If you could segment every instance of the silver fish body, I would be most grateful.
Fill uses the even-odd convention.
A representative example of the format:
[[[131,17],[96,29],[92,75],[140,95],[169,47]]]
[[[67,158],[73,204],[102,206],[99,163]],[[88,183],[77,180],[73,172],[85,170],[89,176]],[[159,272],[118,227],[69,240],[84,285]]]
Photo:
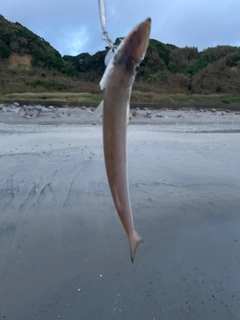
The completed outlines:
[[[128,236],[130,247],[131,260],[133,263],[137,246],[141,239],[135,230],[132,216],[128,185],[127,164],[127,151],[126,147],[127,137],[127,130],[129,107],[130,98],[133,84],[135,79],[136,69],[143,59],[145,55],[148,46],[151,26],[151,19],[149,18],[134,28],[120,44],[106,69],[100,84],[101,89],[104,90],[103,113],[103,141],[105,164],[109,184],[114,203],[119,216],[125,230]]]

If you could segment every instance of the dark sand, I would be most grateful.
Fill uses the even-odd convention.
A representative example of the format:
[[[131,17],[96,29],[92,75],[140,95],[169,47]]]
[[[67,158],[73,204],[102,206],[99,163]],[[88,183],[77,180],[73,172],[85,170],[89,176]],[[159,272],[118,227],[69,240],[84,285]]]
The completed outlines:
[[[101,126],[88,127],[78,126],[17,126],[1,125],[0,141],[0,319],[21,320],[80,320],[130,319],[135,320],[184,320],[239,320],[240,310],[240,134],[226,129],[211,133],[212,127],[197,127],[193,130],[189,127],[166,129],[156,126],[129,126],[128,138],[129,187],[136,230],[143,236],[145,242],[138,247],[135,264],[131,264],[127,238],[114,208],[107,182],[103,160]]]

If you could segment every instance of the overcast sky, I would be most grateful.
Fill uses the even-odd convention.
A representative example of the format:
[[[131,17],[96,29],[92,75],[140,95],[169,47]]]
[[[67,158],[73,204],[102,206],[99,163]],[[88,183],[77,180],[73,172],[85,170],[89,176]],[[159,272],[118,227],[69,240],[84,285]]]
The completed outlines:
[[[240,0],[118,0],[105,0],[107,20],[107,31],[113,40],[118,37],[124,36],[137,24],[148,17],[152,17],[152,26],[151,37],[165,43],[171,43],[181,47],[188,46],[195,46],[201,50],[210,46],[215,46],[219,44],[227,44],[240,46]],[[1,0],[0,13],[7,19],[13,22],[19,22],[47,41],[63,55],[76,55],[82,52],[94,53],[105,48],[105,44],[101,39],[101,28],[98,9],[98,0]]]

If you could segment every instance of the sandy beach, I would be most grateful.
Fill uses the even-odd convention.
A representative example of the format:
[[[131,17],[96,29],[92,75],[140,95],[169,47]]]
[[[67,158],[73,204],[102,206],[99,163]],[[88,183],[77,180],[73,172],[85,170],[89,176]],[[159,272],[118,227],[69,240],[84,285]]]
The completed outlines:
[[[240,116],[235,112],[209,111],[136,110],[136,115],[132,114],[128,131],[128,167],[131,202],[136,229],[144,239],[138,250],[135,263],[131,264],[127,239],[114,207],[107,182],[103,158],[101,117],[97,117],[89,110],[60,108],[41,116],[27,118],[14,111],[0,111],[0,289],[0,318],[15,320],[87,319],[176,320],[190,319],[199,320],[238,320],[240,312],[240,192]]]

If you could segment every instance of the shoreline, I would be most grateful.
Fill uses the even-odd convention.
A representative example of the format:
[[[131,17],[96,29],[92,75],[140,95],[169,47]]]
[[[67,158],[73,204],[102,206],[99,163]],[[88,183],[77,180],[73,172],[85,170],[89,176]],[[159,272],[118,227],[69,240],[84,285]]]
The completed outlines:
[[[220,110],[215,108],[183,109],[171,109],[167,108],[155,110],[149,105],[144,108],[135,107],[130,109],[129,125],[145,125],[168,126],[176,128],[183,126],[187,126],[191,125],[195,126],[208,127],[212,130],[216,130],[219,126],[228,128],[228,130],[240,130],[240,111],[227,109],[225,110]],[[88,107],[87,105],[79,107],[58,106],[50,105],[46,106],[41,104],[25,105],[15,102],[14,104],[6,105],[0,104],[0,122],[1,126],[5,124],[10,125],[26,125],[30,124],[43,125],[102,125],[102,114],[98,111],[95,112],[96,108],[92,106]]]
[[[240,111],[240,104],[220,104],[216,103],[210,104],[173,104],[164,102],[156,103],[146,103],[148,102],[143,103],[131,102],[130,109],[138,108],[141,110],[145,109],[146,107],[152,110],[160,110],[164,109],[175,110],[193,110],[208,109],[206,110],[216,109],[219,111]],[[41,105],[47,107],[52,106],[60,108],[69,107],[67,108],[79,107],[79,108],[84,106],[88,107],[92,107],[96,108],[100,102],[78,101],[49,100],[39,99],[24,100],[14,99],[0,99],[0,105],[10,106],[17,102],[21,106],[25,106],[23,105],[30,106]]]

